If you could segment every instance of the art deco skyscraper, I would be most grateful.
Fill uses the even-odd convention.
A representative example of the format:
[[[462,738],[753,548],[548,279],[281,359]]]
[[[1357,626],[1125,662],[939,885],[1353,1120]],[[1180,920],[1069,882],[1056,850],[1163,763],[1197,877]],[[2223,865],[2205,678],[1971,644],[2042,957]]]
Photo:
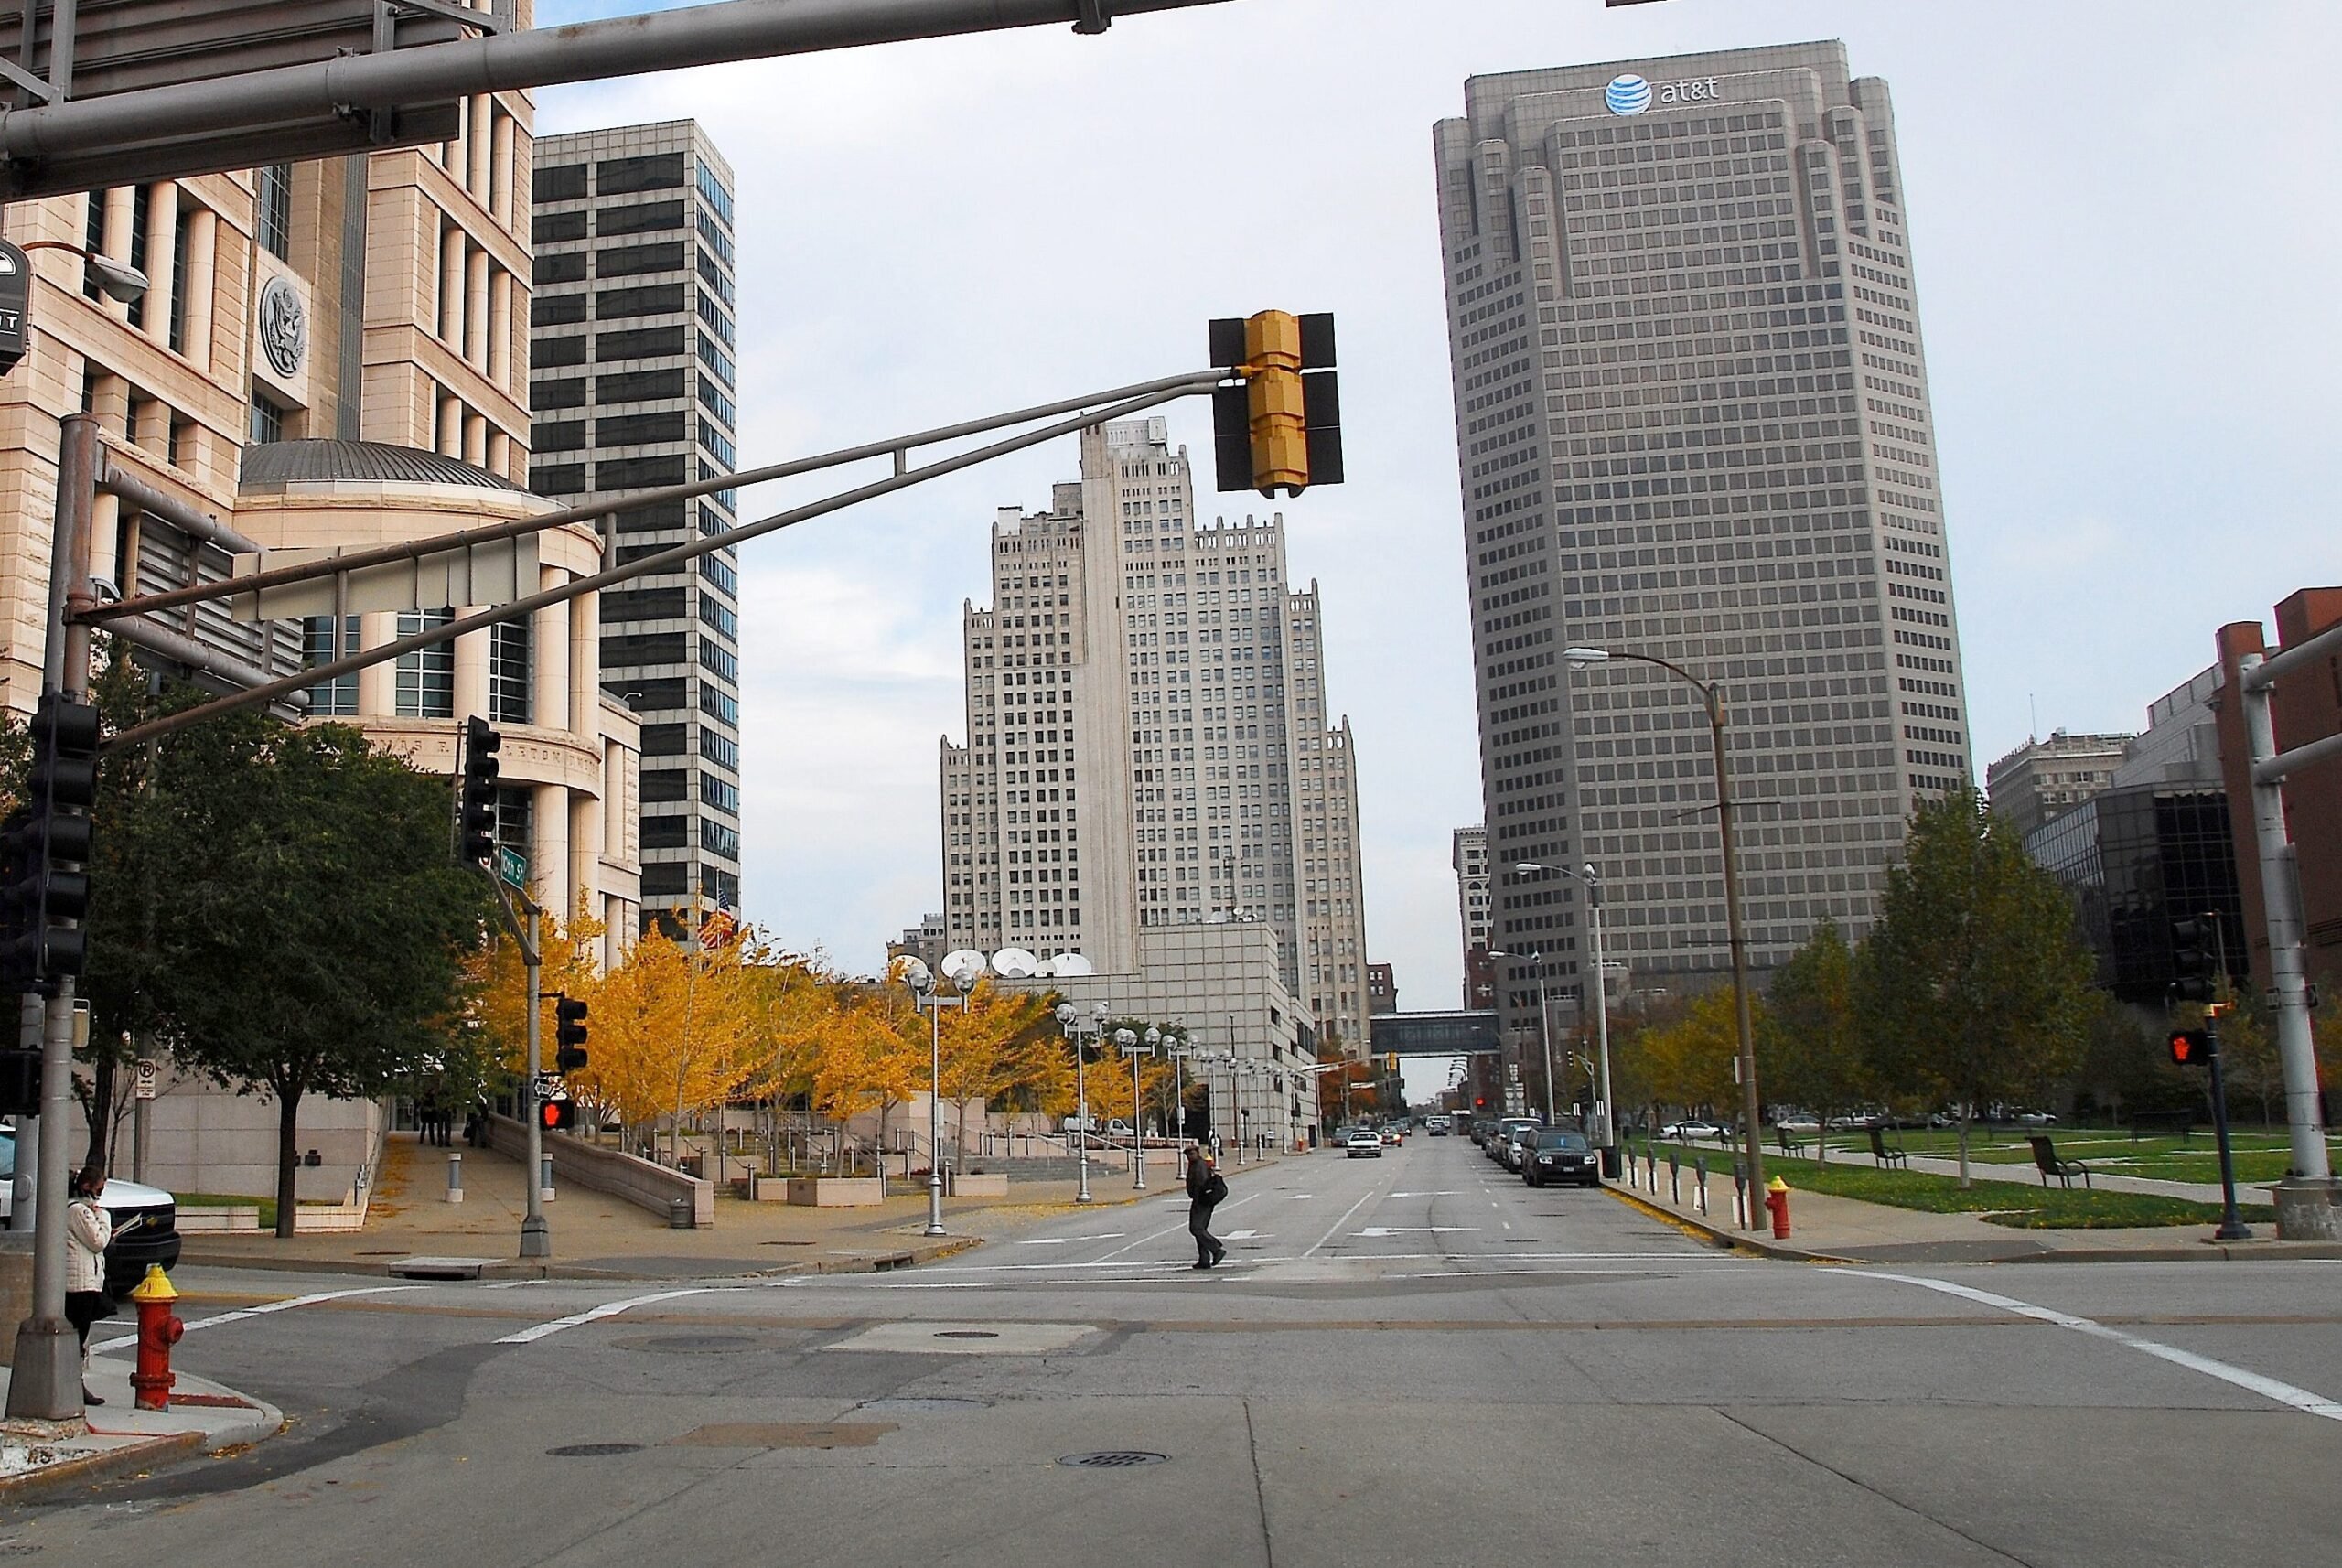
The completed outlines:
[[[1348,724],[1327,719],[1316,585],[1290,585],[1282,519],[1198,525],[1187,451],[1170,447],[1165,421],[1113,424],[1083,438],[1081,482],[1057,485],[1047,512],[1003,509],[993,526],[994,608],[964,611],[969,742],[941,749],[945,904],[951,947],[1082,952],[1105,972],[1129,969],[1141,928],[1260,920],[1276,931],[1285,989],[1310,1008],[1317,1033],[1362,1049],[1367,1039],[1364,924],[1355,765]]]
[[[1617,661],[1572,671],[1563,650],[1585,644],[1662,657],[1720,686],[1727,710],[1752,964],[1778,963],[1825,917],[1861,934],[1916,801],[1971,779],[1965,703],[1894,123],[1884,82],[1850,77],[1842,44],[1817,43],[1487,76],[1466,83],[1466,114],[1435,127],[1438,190],[1469,562],[1484,800],[1497,882],[1494,943],[1509,954],[1544,951],[1552,982],[1567,989],[1583,965],[1580,887],[1558,875],[1513,873],[1516,863],[1595,864],[1607,883],[1606,952],[1642,985],[1694,985],[1729,965],[1708,723],[1693,689],[1652,666]],[[1504,965],[1507,1012],[1537,1004],[1528,966]]]

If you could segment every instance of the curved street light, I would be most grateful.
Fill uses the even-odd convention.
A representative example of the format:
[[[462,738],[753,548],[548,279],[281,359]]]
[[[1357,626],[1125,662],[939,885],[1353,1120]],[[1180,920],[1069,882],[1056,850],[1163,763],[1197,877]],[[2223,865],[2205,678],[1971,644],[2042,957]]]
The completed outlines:
[[[111,299],[124,304],[135,302],[148,291],[151,284],[144,271],[68,242],[52,240],[36,240],[22,243],[18,248],[27,252],[45,249],[60,250],[80,257],[89,268],[102,293]]]
[[[1647,653],[1572,646],[1563,655],[1572,670],[1613,660],[1645,663],[1665,670],[1699,691],[1711,728],[1735,1012],[1736,1038],[1743,1104],[1745,1160],[1748,1177],[1747,1199],[1742,1219],[1746,1229],[1756,1230],[1757,1195],[1764,1184],[1760,1128],[1760,1101],[1756,1078],[1732,797],[1728,783],[1724,708],[1720,688],[1671,661]]]

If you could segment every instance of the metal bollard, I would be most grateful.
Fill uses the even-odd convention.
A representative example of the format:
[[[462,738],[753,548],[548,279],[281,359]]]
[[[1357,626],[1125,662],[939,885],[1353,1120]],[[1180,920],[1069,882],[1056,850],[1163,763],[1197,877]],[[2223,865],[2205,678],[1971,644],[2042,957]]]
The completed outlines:
[[[461,1154],[457,1152],[450,1152],[447,1156],[447,1176],[446,1201],[451,1204],[460,1204],[463,1200]]]
[[[1679,1159],[1676,1152],[1671,1149],[1668,1164],[1670,1178],[1670,1196],[1671,1204],[1680,1207],[1681,1202]]]
[[[1703,1218],[1709,1211],[1709,1205],[1707,1188],[1707,1168],[1704,1155],[1699,1155],[1695,1161],[1695,1191],[1697,1210]]]
[[[541,1155],[540,1176],[540,1197],[543,1202],[552,1202],[555,1197],[553,1176],[553,1158],[550,1153]]]

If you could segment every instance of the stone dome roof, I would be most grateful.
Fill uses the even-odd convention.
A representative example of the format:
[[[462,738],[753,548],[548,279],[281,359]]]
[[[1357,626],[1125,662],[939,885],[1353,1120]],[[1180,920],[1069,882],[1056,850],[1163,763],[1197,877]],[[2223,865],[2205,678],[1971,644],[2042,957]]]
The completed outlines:
[[[280,490],[289,484],[341,481],[398,482],[477,488],[527,494],[523,488],[475,465],[427,451],[373,442],[303,439],[247,446],[242,451],[238,487],[241,492]]]

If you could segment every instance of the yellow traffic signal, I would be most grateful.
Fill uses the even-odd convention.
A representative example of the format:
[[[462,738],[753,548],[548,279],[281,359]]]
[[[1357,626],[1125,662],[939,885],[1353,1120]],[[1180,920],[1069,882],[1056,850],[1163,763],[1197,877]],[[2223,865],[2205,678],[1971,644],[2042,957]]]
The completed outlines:
[[[1385,1058],[1386,1072],[1395,1074],[1400,1070],[1400,1058],[1396,1053],[1387,1053]]]
[[[1298,316],[1284,311],[1265,311],[1246,319],[1226,318],[1210,322],[1210,344],[1214,363],[1226,369],[1232,382],[1215,390],[1214,414],[1218,487],[1222,492],[1252,489],[1266,497],[1296,496],[1312,484],[1341,483],[1343,477],[1333,318],[1330,315]]]

